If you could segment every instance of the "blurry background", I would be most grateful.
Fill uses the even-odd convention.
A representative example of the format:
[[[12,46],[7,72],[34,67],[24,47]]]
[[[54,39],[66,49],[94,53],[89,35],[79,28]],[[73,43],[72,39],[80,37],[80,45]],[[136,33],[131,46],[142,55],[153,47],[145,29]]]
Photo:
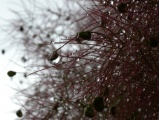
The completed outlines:
[[[50,6],[50,8],[52,4],[48,4],[50,0],[27,0],[29,1],[21,0],[0,0],[0,96],[0,120],[13,120],[18,119],[16,115],[16,111],[20,109],[21,103],[18,102],[18,96],[16,96],[16,94],[20,88],[24,88],[28,85],[25,85],[21,83],[25,80],[24,74],[26,69],[23,67],[26,66],[26,65],[22,59],[23,53],[22,55],[21,45],[17,45],[17,42],[14,42],[15,38],[10,37],[9,35],[15,30],[12,30],[14,25],[12,26],[8,25],[13,22],[12,20],[19,18],[14,12],[14,11],[25,14],[26,10],[24,12],[25,6],[27,10],[29,7],[29,10],[39,12],[35,10],[35,6],[37,3],[37,1],[40,6]],[[9,78],[6,73],[10,70],[17,71],[17,75],[13,78]],[[60,1],[58,0],[58,6],[62,5]],[[22,17],[24,16],[19,16]]]
[[[53,3],[52,0],[27,0],[29,1],[21,0],[0,0],[1,4],[0,5],[0,64],[0,81],[1,79],[0,86],[0,96],[1,94],[0,101],[0,120],[13,120],[18,119],[16,115],[16,111],[20,109],[21,103],[17,100],[22,98],[20,98],[15,94],[22,88],[24,89],[27,85],[22,83],[27,81],[30,86],[32,84],[29,84],[35,81],[32,79],[28,79],[24,77],[24,74],[27,70],[23,67],[27,65],[22,58],[23,56],[23,49],[25,48],[22,48],[21,44],[18,44],[18,40],[22,40],[20,39],[15,39],[19,37],[10,36],[16,31],[20,28],[15,26],[20,26],[20,22],[17,22],[17,18],[21,18],[25,19],[25,17],[21,15],[22,14],[27,12],[24,10],[30,10],[32,14],[27,13],[29,14],[28,19],[30,16],[30,14],[33,18],[35,12],[36,14],[40,13],[39,12],[36,8],[38,6],[42,9],[47,6],[52,9],[56,8],[56,4]],[[7,75],[8,70],[16,71],[17,75],[13,78],[9,78]],[[62,6],[61,1],[63,0],[58,1],[58,7]],[[65,4],[65,8],[68,9],[68,8]],[[74,17],[72,16],[73,20],[71,21],[74,21]],[[13,24],[15,19],[15,25],[11,24]],[[19,17],[17,13],[20,13]],[[70,19],[68,15],[67,19]],[[14,26],[16,30],[13,30]],[[50,2],[54,4],[49,4]],[[31,24],[35,24],[30,22],[29,22]],[[32,71],[27,71],[29,73]],[[74,12],[76,11],[71,11]],[[70,35],[70,30],[69,33]]]
[[[0,94],[1,95],[0,100],[0,120],[13,120],[17,117],[15,113],[16,110],[19,109],[19,106],[14,103],[13,99],[16,92],[13,88],[17,88],[19,84],[17,83],[20,81],[13,80],[7,76],[7,71],[10,70],[16,69],[16,71],[20,71],[24,68],[22,68],[12,62],[11,61],[11,60],[16,61],[16,60],[18,56],[15,47],[12,47],[10,43],[11,41],[8,40],[8,37],[3,33],[7,32],[3,30],[3,29],[9,20],[9,19],[14,18],[14,14],[8,9],[15,9],[19,8],[15,4],[21,1],[15,1],[16,3],[13,3],[13,0],[0,0],[0,31],[1,29],[0,36],[0,48],[1,52],[0,57]]]
[[[8,33],[7,28],[9,31],[9,27],[8,25],[11,19],[13,19],[15,16],[16,15],[12,13],[11,10],[15,10],[21,12],[22,8],[23,0],[0,0],[0,43],[0,53],[1,51],[0,58],[0,120],[13,120],[17,118],[16,114],[15,114],[17,110],[18,110],[20,106],[16,105],[17,101],[15,101],[16,96],[15,95],[17,91],[15,91],[24,85],[19,84],[21,81],[22,80],[18,78],[24,78],[18,76],[13,79],[8,77],[6,73],[10,70],[14,70],[15,71],[23,74],[24,69],[23,66],[24,66],[20,58],[21,54],[21,52],[17,50],[19,50],[19,46],[15,47],[15,45],[11,44],[15,42],[10,40],[9,41],[9,36],[7,36]],[[35,0],[32,0],[32,2],[35,2]],[[43,0],[38,0],[41,1]]]

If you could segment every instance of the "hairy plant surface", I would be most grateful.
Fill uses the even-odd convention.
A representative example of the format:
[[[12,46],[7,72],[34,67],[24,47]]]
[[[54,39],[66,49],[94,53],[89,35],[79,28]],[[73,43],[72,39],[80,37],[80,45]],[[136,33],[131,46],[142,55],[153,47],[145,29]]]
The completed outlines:
[[[16,18],[15,22],[18,26],[20,38],[19,45],[21,42],[25,46],[27,54],[32,60],[32,67],[35,70],[30,75],[38,75],[38,81],[27,89],[20,91],[27,98],[23,106],[24,114],[24,119],[41,120],[55,119],[60,120],[81,120],[91,118],[95,120],[109,119],[120,120],[138,120],[142,119],[149,120],[157,120],[159,111],[159,62],[159,50],[158,46],[159,40],[159,0],[153,0],[91,0],[78,2],[79,8],[75,10],[75,5],[71,1],[66,4],[72,6],[66,9],[60,9],[56,12],[49,9],[39,9],[40,14],[37,14],[33,21],[35,21],[33,25],[29,26],[29,22],[23,17],[19,19],[23,24],[18,23]],[[57,39],[60,35],[65,39]]]

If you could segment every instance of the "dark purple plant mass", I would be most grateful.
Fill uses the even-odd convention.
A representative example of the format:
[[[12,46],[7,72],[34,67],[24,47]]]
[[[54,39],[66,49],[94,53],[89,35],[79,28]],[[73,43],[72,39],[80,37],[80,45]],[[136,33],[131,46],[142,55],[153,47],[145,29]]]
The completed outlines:
[[[67,8],[56,8],[59,10],[52,10],[49,8],[38,8],[39,12],[34,19],[34,24],[30,25],[29,21],[23,17],[21,17],[14,22],[18,25],[12,24],[12,27],[17,27],[17,33],[12,35],[15,37],[20,38],[18,44],[22,43],[25,48],[25,52],[27,56],[32,62],[30,69],[30,76],[37,76],[38,81],[27,89],[24,90],[20,93],[27,98],[24,104],[23,115],[24,119],[37,120],[86,120],[91,117],[94,120],[158,120],[159,116],[159,39],[159,0],[86,0],[77,2],[71,1],[66,3]]]

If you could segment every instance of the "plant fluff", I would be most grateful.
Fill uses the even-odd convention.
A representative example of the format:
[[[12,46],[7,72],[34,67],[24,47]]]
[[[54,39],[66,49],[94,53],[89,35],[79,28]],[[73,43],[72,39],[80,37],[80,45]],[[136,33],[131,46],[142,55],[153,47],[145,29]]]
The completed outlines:
[[[80,9],[71,20],[75,24],[75,28],[71,27],[71,24],[66,23],[67,27],[62,28],[63,32],[61,34],[67,33],[68,37],[61,42],[54,41],[54,39],[48,37],[48,41],[42,41],[47,38],[43,35],[47,35],[55,29],[51,27],[47,29],[41,26],[40,30],[45,30],[44,34],[35,34],[34,39],[38,40],[42,43],[33,43],[30,38],[27,42],[36,48],[33,54],[36,54],[40,59],[43,68],[37,66],[37,71],[32,73],[38,75],[39,75],[39,80],[36,84],[32,85],[32,89],[26,89],[22,92],[27,98],[24,105],[25,107],[23,117],[27,119],[37,120],[42,119],[67,120],[84,119],[91,118],[95,120],[105,119],[124,120],[142,119],[149,120],[156,120],[159,115],[159,48],[158,44],[159,40],[159,4],[158,0],[95,0],[78,3]],[[49,58],[50,62],[59,58],[58,62],[51,64],[45,61],[48,59],[46,54],[56,50],[57,48],[58,52],[53,52]],[[75,31],[74,36],[66,32],[70,27],[70,31]],[[32,37],[29,35],[23,34],[23,38]],[[25,29],[20,28],[20,32],[25,32]],[[71,10],[67,12],[73,14]],[[50,43],[53,39],[54,44]],[[29,47],[28,52],[32,50]],[[69,19],[65,19],[68,23]],[[32,60],[37,59],[33,57]]]

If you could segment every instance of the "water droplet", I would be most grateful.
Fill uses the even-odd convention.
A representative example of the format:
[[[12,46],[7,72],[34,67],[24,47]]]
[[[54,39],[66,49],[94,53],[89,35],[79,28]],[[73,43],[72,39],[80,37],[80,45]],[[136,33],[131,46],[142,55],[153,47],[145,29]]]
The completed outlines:
[[[138,108],[138,112],[141,112],[141,108]]]
[[[143,42],[145,38],[144,36],[143,36],[140,41]]]
[[[125,31],[126,30],[122,29],[122,32],[125,33]]]
[[[114,2],[112,1],[109,3],[112,5],[114,5]]]
[[[100,78],[97,78],[97,82],[101,81],[100,80]]]
[[[150,107],[151,103],[150,101],[148,105],[149,105]]]
[[[76,61],[79,61],[79,59],[78,57]]]
[[[103,43],[104,46],[108,45],[106,44],[108,43]]]
[[[144,115],[145,120],[147,117],[147,115]]]

